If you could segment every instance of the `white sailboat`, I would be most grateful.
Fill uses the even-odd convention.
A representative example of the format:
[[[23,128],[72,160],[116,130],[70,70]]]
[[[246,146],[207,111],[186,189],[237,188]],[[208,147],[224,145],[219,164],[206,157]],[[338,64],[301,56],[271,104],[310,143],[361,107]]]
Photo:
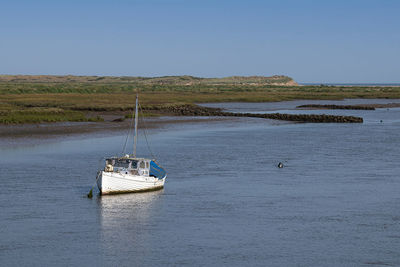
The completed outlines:
[[[124,193],[151,191],[161,189],[164,187],[165,180],[167,175],[164,169],[154,160],[136,157],[136,152],[138,124],[138,96],[136,96],[135,119],[134,142],[133,155],[128,154],[122,157],[115,157],[107,158],[105,164],[105,168],[98,172],[97,185],[102,195]]]

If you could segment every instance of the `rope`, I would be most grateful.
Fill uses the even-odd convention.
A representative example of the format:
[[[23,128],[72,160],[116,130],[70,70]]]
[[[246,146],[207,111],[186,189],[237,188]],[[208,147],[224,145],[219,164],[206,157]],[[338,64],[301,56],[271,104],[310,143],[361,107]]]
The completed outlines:
[[[102,171],[98,171],[97,174],[96,179],[88,194],[87,195],[88,198],[92,198],[93,196],[93,188],[95,187],[98,180],[100,176],[101,172]]]
[[[102,158],[99,158],[97,171],[96,178],[96,179],[90,190],[88,194],[87,193],[88,198],[92,198],[93,194],[91,193],[93,193],[93,189],[96,185],[101,173],[101,162],[107,158],[103,157],[100,157]]]

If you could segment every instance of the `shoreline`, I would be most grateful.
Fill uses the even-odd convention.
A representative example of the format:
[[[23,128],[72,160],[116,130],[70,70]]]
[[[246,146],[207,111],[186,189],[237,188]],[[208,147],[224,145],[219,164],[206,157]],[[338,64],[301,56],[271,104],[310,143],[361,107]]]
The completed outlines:
[[[126,113],[120,111],[114,112],[101,112],[91,111],[85,114],[92,116],[101,115],[105,121],[97,122],[61,122],[10,124],[0,124],[0,146],[10,144],[21,141],[24,143],[35,143],[39,140],[45,140],[80,136],[107,136],[125,131],[131,127],[131,119],[118,120]],[[327,115],[316,120],[315,116],[307,118],[303,121],[299,120],[288,119],[287,114],[264,114],[238,113],[226,112],[220,108],[213,108],[196,105],[183,105],[179,106],[171,106],[166,110],[154,110],[154,107],[150,107],[149,111],[159,111],[159,116],[145,118],[146,128],[160,128],[167,125],[182,123],[196,123],[207,122],[230,121],[249,119],[256,117],[270,120],[277,116],[279,121],[285,123],[295,123],[308,122],[313,123],[330,121],[322,121],[322,119],[327,119]],[[362,107],[377,108],[387,108],[400,107],[400,103],[387,103],[385,104],[363,104]],[[349,122],[346,116],[336,116],[342,117],[342,121],[336,121],[332,120],[329,122]],[[344,105],[343,109],[350,109],[361,105]],[[288,115],[291,116],[300,117],[304,114]],[[334,105],[334,109],[340,107]],[[309,107],[307,109],[313,109]]]
[[[130,119],[122,122],[114,122],[110,121],[104,122],[59,122],[49,123],[27,124],[16,124],[8,125],[0,124],[0,148],[8,147],[21,144],[34,145],[50,141],[56,141],[60,139],[64,140],[76,137],[105,137],[118,134],[125,135],[131,124]],[[238,120],[238,118],[230,117],[160,117],[147,119],[145,123],[147,129],[161,128],[170,125],[177,124],[210,122],[231,121]]]

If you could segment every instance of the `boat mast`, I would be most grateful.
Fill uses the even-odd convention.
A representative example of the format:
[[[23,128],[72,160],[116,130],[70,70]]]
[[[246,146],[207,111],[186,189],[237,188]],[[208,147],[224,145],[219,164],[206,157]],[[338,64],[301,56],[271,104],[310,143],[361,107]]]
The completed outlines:
[[[136,97],[135,115],[135,125],[134,142],[134,158],[136,158],[136,152],[137,140],[137,136],[138,120],[138,93]]]

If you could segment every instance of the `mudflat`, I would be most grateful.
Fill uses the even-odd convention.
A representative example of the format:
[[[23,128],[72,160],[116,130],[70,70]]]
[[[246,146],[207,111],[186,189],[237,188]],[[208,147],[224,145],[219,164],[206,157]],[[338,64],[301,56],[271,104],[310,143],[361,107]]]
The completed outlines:
[[[61,122],[49,123],[27,124],[8,124],[10,125],[0,124],[0,138],[14,139],[27,138],[44,139],[56,137],[72,135],[91,134],[108,135],[111,133],[130,129],[132,125],[131,120],[126,120],[121,122],[103,121],[105,122]],[[145,126],[150,129],[163,126],[169,124],[194,123],[198,122],[203,123],[206,121],[222,121],[233,120],[236,118],[228,117],[212,117],[206,118],[184,117],[161,117],[157,118],[146,119]]]

